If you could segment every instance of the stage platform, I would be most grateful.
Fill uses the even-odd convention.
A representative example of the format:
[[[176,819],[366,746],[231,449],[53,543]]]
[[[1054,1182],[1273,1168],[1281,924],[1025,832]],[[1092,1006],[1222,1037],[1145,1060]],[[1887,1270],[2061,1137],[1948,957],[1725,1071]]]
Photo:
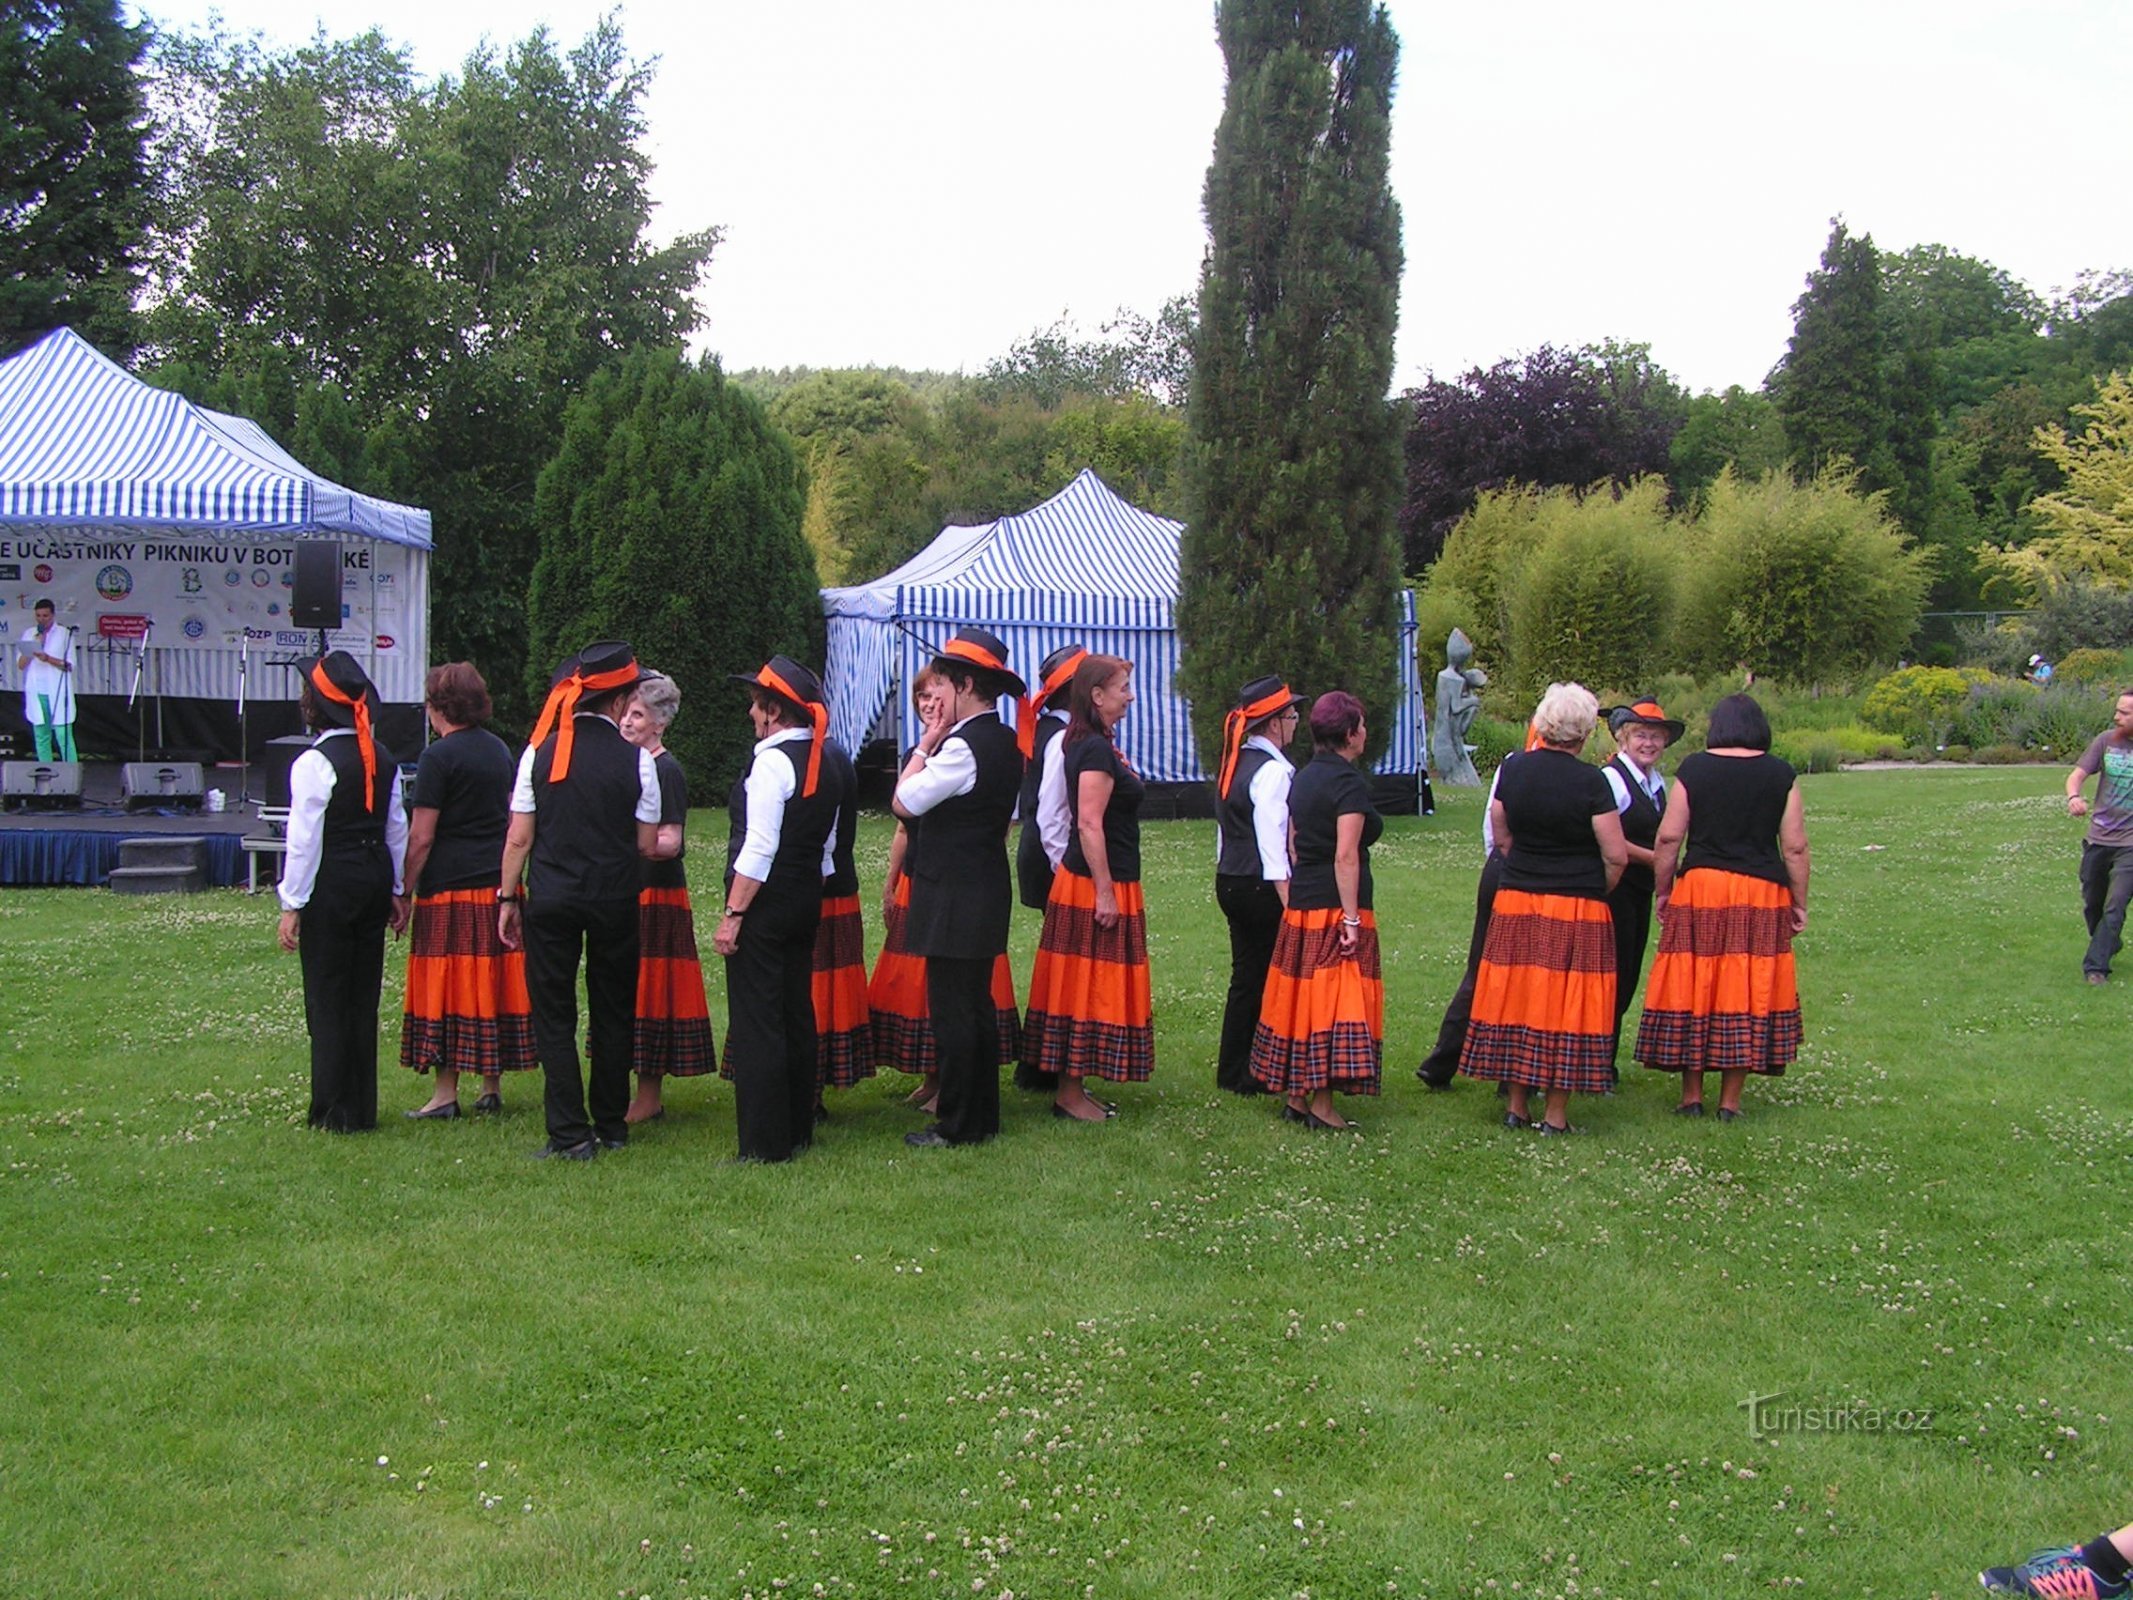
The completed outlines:
[[[125,839],[162,835],[198,836],[206,841],[209,883],[219,887],[243,886],[247,877],[247,861],[240,842],[246,834],[264,831],[256,821],[257,799],[239,809],[238,796],[247,789],[255,798],[263,793],[264,771],[255,765],[248,775],[234,765],[207,769],[206,786],[225,792],[229,809],[221,813],[149,809],[127,812],[121,802],[119,763],[85,762],[82,806],[68,809],[0,810],[0,886],[102,886],[120,862],[120,848]],[[261,860],[260,873],[263,888],[276,877],[279,857]]]

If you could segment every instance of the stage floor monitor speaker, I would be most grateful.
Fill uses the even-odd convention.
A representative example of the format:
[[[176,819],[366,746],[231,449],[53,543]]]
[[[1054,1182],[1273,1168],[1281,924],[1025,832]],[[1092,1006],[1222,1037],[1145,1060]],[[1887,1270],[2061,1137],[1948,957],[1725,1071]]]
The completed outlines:
[[[199,764],[182,762],[162,763],[124,763],[121,776],[122,799],[127,810],[167,806],[197,808],[201,805],[205,788],[203,768]]]
[[[10,805],[79,806],[82,792],[82,765],[77,762],[47,762],[31,760],[8,760],[0,764],[0,798]]]
[[[295,558],[289,616],[294,628],[337,630],[342,624],[341,546],[338,541],[303,539],[294,543]]]
[[[269,808],[287,809],[291,799],[291,769],[296,759],[316,741],[309,735],[288,735],[269,740],[262,749],[263,793],[261,804]]]

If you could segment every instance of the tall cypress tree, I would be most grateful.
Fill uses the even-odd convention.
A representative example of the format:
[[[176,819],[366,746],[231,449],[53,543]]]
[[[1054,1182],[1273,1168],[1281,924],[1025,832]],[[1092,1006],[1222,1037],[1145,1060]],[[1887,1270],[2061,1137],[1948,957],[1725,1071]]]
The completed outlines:
[[[1388,184],[1390,113],[1399,44],[1383,8],[1362,0],[1220,0],[1216,21],[1229,81],[1203,200],[1210,238],[1201,276],[1189,409],[1188,518],[1178,619],[1185,651],[1178,680],[1191,699],[1203,757],[1218,748],[1222,716],[1243,681],[1279,672],[1302,693],[1344,688],[1362,698],[1376,742],[1397,699],[1397,515],[1403,488],[1400,415],[1389,397],[1401,256],[1399,211]]]

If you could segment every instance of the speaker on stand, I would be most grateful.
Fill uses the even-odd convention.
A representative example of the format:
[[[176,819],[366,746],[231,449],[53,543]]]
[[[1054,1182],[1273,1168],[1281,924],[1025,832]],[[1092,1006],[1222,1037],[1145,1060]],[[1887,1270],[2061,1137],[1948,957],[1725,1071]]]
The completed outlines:
[[[326,653],[328,632],[338,628],[342,620],[341,583],[342,559],[339,541],[306,539],[297,541],[294,547],[295,560],[290,611],[291,622],[297,628],[318,630],[320,655]]]

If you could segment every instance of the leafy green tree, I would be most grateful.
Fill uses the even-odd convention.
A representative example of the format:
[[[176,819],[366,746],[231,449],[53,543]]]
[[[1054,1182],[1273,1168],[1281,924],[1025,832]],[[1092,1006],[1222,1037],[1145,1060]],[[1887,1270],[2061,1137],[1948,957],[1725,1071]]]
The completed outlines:
[[[52,328],[69,325],[106,352],[124,358],[136,345],[133,299],[139,281],[135,258],[153,197],[145,163],[142,95],[136,69],[147,47],[147,29],[126,26],[116,0],[0,0],[0,80],[8,85],[9,110],[0,120],[0,357]]]
[[[2073,578],[2110,588],[2133,591],[2133,379],[2116,372],[2103,381],[2093,402],[2073,408],[2086,425],[2074,435],[2055,425],[2039,428],[2035,445],[2063,474],[2063,487],[2032,500],[2028,510],[2045,531],[2028,545],[2003,557],[2004,563],[2035,592]]]
[[[1596,690],[1634,691],[1669,665],[1682,542],[1673,535],[1665,480],[1650,476],[1616,494],[1549,491],[1540,500],[1539,541],[1521,564],[1509,598],[1508,681],[1533,699],[1552,681],[1579,681]]]
[[[566,413],[560,450],[539,476],[534,509],[541,542],[525,622],[530,642],[528,693],[545,692],[553,665],[593,638],[627,638],[643,662],[674,677],[688,698],[667,739],[701,794],[716,799],[739,774],[752,741],[741,697],[724,675],[751,672],[777,651],[820,666],[823,630],[813,561],[801,533],[802,499],[797,458],[755,399],[724,379],[714,360],[692,365],[673,351],[638,351],[597,373]]]
[[[1389,187],[1390,108],[1399,45],[1385,11],[1362,0],[1332,0],[1304,7],[1272,0],[1220,0],[1216,27],[1227,70],[1225,101],[1204,193],[1210,240],[1202,271],[1188,419],[1187,520],[1178,621],[1184,649],[1178,682],[1191,699],[1202,751],[1218,749],[1221,716],[1241,682],[1273,670],[1314,692],[1341,686],[1359,695],[1376,736],[1396,701],[1397,516],[1402,493],[1401,412],[1389,399],[1401,258],[1399,211]]]
[[[1669,478],[1676,498],[1685,506],[1695,507],[1722,470],[1731,465],[1737,476],[1753,479],[1788,462],[1789,451],[1776,405],[1765,395],[1734,385],[1719,394],[1704,393],[1686,401],[1683,421],[1669,448]]]
[[[1893,659],[1915,632],[1929,579],[1924,556],[1909,545],[1879,494],[1862,493],[1851,470],[1830,467],[1802,485],[1777,472],[1750,484],[1725,471],[1707,495],[1685,582],[1677,650],[1694,670],[1715,671],[1742,664],[1762,676],[1810,685],[1844,680]]]
[[[537,546],[532,515],[533,482],[558,445],[565,406],[616,352],[673,345],[699,321],[692,294],[718,237],[710,230],[652,246],[642,107],[650,69],[628,61],[618,26],[609,18],[566,54],[541,30],[500,55],[484,46],[455,77],[426,85],[376,32],[281,53],[215,36],[173,38],[161,50],[171,200],[153,252],[158,301],[149,320],[150,344],[175,371],[244,375],[339,391],[366,439],[373,472],[350,485],[425,504],[433,513],[432,650],[439,658],[470,657],[502,688],[506,718],[526,673],[525,600]]]
[[[1450,594],[1467,603],[1472,610],[1454,620],[1473,641],[1477,662],[1499,679],[1509,681],[1510,606],[1526,561],[1545,538],[1544,503],[1552,491],[1514,487],[1483,491],[1470,511],[1455,524],[1427,575],[1425,595],[1437,601]]]
[[[1166,404],[1183,404],[1189,388],[1193,301],[1180,297],[1167,302],[1153,320],[1123,307],[1102,325],[1098,338],[1085,340],[1066,317],[1018,341],[1006,355],[988,363],[977,381],[980,393],[991,399],[1019,396],[1056,408],[1073,396],[1124,399],[1143,396]]]

